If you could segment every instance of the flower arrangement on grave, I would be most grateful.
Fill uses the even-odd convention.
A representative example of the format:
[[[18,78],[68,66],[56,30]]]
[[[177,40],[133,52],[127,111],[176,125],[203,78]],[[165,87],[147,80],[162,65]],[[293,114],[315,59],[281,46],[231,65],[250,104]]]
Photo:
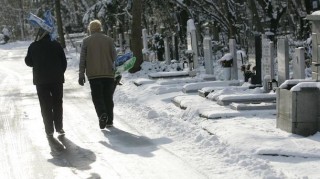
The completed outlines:
[[[232,53],[226,53],[222,58],[217,61],[221,64],[221,66],[225,68],[230,67],[232,67],[233,62],[233,58],[231,54]]]

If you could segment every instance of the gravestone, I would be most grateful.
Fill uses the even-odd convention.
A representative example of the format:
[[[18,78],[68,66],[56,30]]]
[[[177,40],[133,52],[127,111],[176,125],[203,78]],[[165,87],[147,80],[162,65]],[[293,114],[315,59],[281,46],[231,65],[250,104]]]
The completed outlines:
[[[196,33],[196,28],[194,22],[194,20],[193,19],[189,19],[187,22],[187,36],[190,36],[190,39],[188,38],[187,40],[191,40],[191,48],[193,52],[193,64],[194,68],[197,68],[198,66],[198,47]],[[189,49],[189,44],[188,46],[188,51]]]
[[[252,79],[252,83],[255,84],[261,84],[262,75],[261,72],[261,66],[262,62],[261,64],[262,56],[262,40],[260,35],[256,35],[255,38],[255,54],[256,70],[256,74],[254,79]]]
[[[116,43],[118,40],[117,33],[118,35],[118,30],[116,26],[113,26],[113,32],[112,30],[113,36],[113,38]]]
[[[164,44],[165,58],[166,64],[168,64],[168,66],[171,62],[170,55],[170,51],[168,39],[167,35],[164,39]]]
[[[142,48],[143,59],[144,61],[148,61],[149,60],[148,51],[147,36],[147,29],[142,29],[142,33],[143,49]]]
[[[238,63],[237,56],[236,43],[235,39],[229,39],[229,46],[230,52],[233,58],[233,62],[231,72],[231,79],[236,80],[238,80]]]
[[[306,19],[311,21],[312,25],[312,65],[312,79],[319,81],[320,77],[319,70],[320,65],[319,67],[320,59],[319,61],[320,51],[319,47],[320,43],[320,14],[319,16],[320,11],[316,11],[310,15],[308,15]]]
[[[213,66],[212,53],[212,41],[210,36],[209,35],[208,29],[207,28],[206,34],[203,41],[204,58],[205,62],[205,66],[206,74],[214,74]]]
[[[123,37],[121,33],[119,35],[119,41],[120,51],[123,52],[124,50],[123,41]]]
[[[130,39],[129,32],[124,32],[125,46],[126,47],[130,47]]]
[[[294,57],[292,61],[293,69],[293,79],[305,79],[305,63],[304,48],[302,47],[298,47],[300,48],[296,48],[295,51]]]
[[[319,131],[320,131],[320,110],[319,112],[320,95],[319,82],[313,82],[318,81],[319,77],[318,60],[320,56],[319,52],[320,36],[320,11],[317,11],[310,15],[307,16],[307,20],[311,20],[312,24],[312,45],[313,49],[312,54],[312,82],[306,82],[308,81],[300,82],[303,80],[288,80],[283,83],[277,90],[277,127],[281,129],[292,133],[301,135],[306,136],[312,135]],[[293,61],[297,62],[297,66],[300,67],[298,71],[303,71],[301,68],[302,60],[297,61],[296,57],[302,56],[302,49],[296,49],[296,56]]]
[[[192,44],[191,33],[187,33],[187,49],[185,53],[186,53],[188,59],[187,60],[188,65],[186,66],[188,67],[190,71],[194,69],[194,64],[193,57],[194,53],[192,49]]]
[[[142,32],[143,47],[143,49],[145,52],[148,48],[147,39],[147,29],[143,29]]]
[[[274,71],[274,43],[268,39],[264,38],[262,40],[262,85],[265,92],[267,92],[271,90],[268,85],[272,80],[273,82],[275,78]]]
[[[283,83],[285,80],[289,79],[289,49],[288,40],[285,38],[280,38],[282,39],[278,39],[277,46],[277,50],[278,68],[278,81],[279,85]]]

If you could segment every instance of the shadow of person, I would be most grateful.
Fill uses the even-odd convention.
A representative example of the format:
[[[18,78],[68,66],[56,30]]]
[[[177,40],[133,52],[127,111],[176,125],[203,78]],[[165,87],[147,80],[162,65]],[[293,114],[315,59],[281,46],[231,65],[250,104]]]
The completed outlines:
[[[109,148],[116,151],[127,154],[135,154],[144,157],[151,157],[155,155],[151,152],[158,150],[158,145],[169,143],[171,142],[171,140],[167,138],[153,139],[148,138],[144,136],[141,136],[130,133],[114,127],[113,127],[108,130],[102,130],[103,134],[105,135],[108,140],[106,141],[100,141],[100,143]]]
[[[58,166],[65,167],[72,167],[81,170],[87,170],[91,169],[90,164],[96,161],[96,156],[92,151],[80,147],[75,144],[66,137],[63,135],[59,136],[58,137],[59,141],[55,139],[56,141],[54,142],[58,142],[65,147],[64,148],[63,150],[62,150],[60,155],[54,156],[54,158],[47,160],[50,162]]]
[[[53,156],[57,156],[61,155],[61,154],[65,148],[56,138],[52,137],[47,137],[48,143],[51,150],[50,154]]]

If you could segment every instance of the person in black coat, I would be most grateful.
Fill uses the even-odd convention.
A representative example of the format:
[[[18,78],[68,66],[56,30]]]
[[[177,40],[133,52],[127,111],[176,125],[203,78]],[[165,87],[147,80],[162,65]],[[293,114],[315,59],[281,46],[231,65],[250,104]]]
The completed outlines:
[[[66,56],[62,47],[56,40],[51,40],[49,34],[43,30],[39,30],[39,39],[31,44],[28,49],[27,56],[25,57],[25,61],[26,65],[33,68],[33,84],[36,85],[37,94],[39,99],[45,130],[47,137],[52,137],[54,132],[54,127],[57,133],[62,135],[65,133],[63,129],[63,92],[64,74],[66,70],[67,66]]]

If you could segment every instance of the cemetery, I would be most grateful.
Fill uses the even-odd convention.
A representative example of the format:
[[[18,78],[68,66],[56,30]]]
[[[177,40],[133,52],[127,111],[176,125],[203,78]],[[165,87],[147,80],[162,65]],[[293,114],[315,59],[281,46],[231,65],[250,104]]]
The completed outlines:
[[[176,44],[174,36],[164,38],[164,48],[163,63],[173,68],[171,70],[165,69],[159,69],[159,72],[155,72],[148,74],[149,79],[138,79],[134,83],[137,87],[144,85],[157,83],[158,87],[153,89],[155,94],[167,93],[180,91],[184,94],[172,98],[172,102],[178,107],[184,110],[188,109],[188,104],[196,100],[202,101],[203,105],[199,106],[199,116],[210,119],[228,118],[236,116],[247,115],[258,115],[262,113],[269,113],[274,115],[277,119],[277,128],[296,134],[304,136],[311,135],[319,131],[318,120],[320,120],[319,104],[318,73],[318,57],[320,49],[313,47],[312,54],[312,77],[306,77],[306,71],[308,70],[306,66],[305,48],[301,47],[295,48],[291,62],[289,62],[289,44],[288,39],[284,37],[278,38],[276,44],[265,35],[255,36],[253,39],[255,45],[253,49],[255,58],[251,59],[250,63],[243,63],[244,57],[249,55],[238,49],[235,39],[229,39],[229,45],[228,52],[218,60],[214,58],[211,36],[208,27],[205,31],[205,35],[203,39],[203,46],[199,47],[196,31],[196,28],[192,19],[190,19],[187,24],[186,49],[184,51],[185,57],[183,61],[175,59],[175,52],[169,49],[175,49],[174,44]],[[320,15],[317,14],[306,17],[312,22],[313,29],[312,38],[312,45],[317,47],[320,30]],[[157,62],[148,48],[148,33],[146,29],[143,29],[142,34],[144,61],[148,61]],[[217,78],[217,68],[220,68],[220,78]],[[199,53],[199,48],[203,53],[203,57]],[[170,38],[173,43],[168,43]]]
[[[105,178],[160,179],[172,178],[195,179],[209,178],[296,179],[320,178],[320,73],[320,0],[157,0],[53,0],[4,0],[1,4],[0,61],[1,106],[0,111],[0,177],[5,178],[89,178],[96,179]],[[37,75],[38,70],[44,74]],[[41,78],[41,84],[36,82]],[[55,100],[56,94],[60,100]]]

